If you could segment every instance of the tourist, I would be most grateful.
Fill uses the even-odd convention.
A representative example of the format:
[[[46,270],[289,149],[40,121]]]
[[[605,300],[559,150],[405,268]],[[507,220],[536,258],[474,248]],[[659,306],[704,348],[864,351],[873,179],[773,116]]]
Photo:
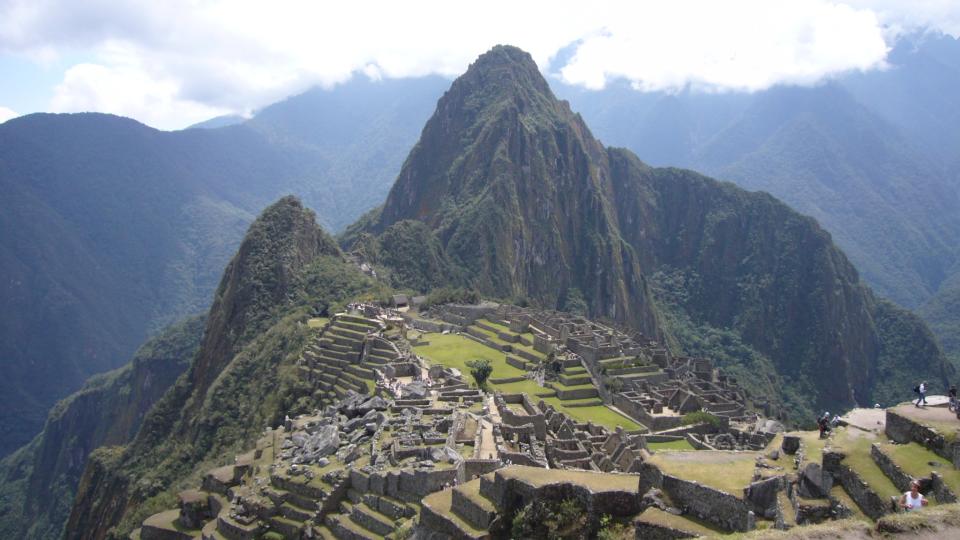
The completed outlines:
[[[926,382],[924,381],[914,389],[918,396],[915,406],[920,408],[921,404],[921,400],[924,407],[927,403],[925,398],[926,388]]]
[[[817,421],[821,439],[826,437],[829,433],[831,429],[830,426],[829,416],[829,412],[825,412],[823,416],[819,417]]]
[[[960,412],[958,409],[957,392],[957,388],[955,384],[952,384],[948,392],[949,400],[949,410],[956,412]]]
[[[920,484],[916,481],[911,482],[910,491],[904,493],[899,502],[901,508],[905,509],[907,511],[915,511],[920,509],[928,504],[928,502],[924,496],[919,492]]]

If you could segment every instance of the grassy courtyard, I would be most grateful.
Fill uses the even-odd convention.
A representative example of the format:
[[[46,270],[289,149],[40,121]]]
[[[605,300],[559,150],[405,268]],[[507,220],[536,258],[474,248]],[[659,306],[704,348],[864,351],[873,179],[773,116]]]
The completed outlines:
[[[699,451],[695,452],[671,451],[655,453],[648,461],[655,465],[664,473],[708,486],[728,493],[737,497],[743,497],[743,489],[749,485],[752,480],[756,462],[756,452]]]
[[[486,346],[462,335],[429,333],[422,338],[430,344],[413,347],[414,352],[425,358],[431,363],[459,369],[469,381],[470,375],[466,362],[475,359],[488,359],[494,369],[489,379],[501,379],[525,376],[526,371],[514,367],[506,363],[506,354]],[[584,407],[567,407],[557,397],[541,398],[579,422],[591,421],[612,430],[619,425],[630,432],[644,427],[603,405]],[[527,393],[534,402],[540,401],[536,394],[552,393],[552,389],[539,386],[535,381],[527,379],[522,381],[500,384],[488,383],[492,390],[498,390],[504,393]]]
[[[503,352],[495,350],[461,335],[453,334],[440,334],[432,333],[423,335],[424,340],[430,344],[419,346],[413,348],[414,352],[430,361],[430,363],[458,369],[469,379],[469,369],[465,362],[477,359],[485,359],[490,361],[493,369],[490,379],[520,377],[525,375],[525,371],[506,364],[506,356]]]

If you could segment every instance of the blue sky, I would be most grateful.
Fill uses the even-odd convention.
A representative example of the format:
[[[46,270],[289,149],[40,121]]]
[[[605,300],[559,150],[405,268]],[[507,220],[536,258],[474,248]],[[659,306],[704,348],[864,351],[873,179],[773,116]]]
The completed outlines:
[[[368,0],[334,3],[309,0],[163,0],[0,0],[0,121],[25,113],[98,111],[125,115],[162,129],[177,129],[220,114],[244,114],[316,85],[330,87],[362,72],[371,78],[434,75],[457,76],[478,55],[499,42],[521,46],[566,82],[596,89],[616,79],[627,79],[638,91],[689,88],[704,91],[758,91],[777,84],[815,84],[838,73],[885,68],[885,56],[898,36],[923,28],[960,36],[960,0],[814,0],[526,1],[486,0],[482,3],[418,0],[403,3]]]

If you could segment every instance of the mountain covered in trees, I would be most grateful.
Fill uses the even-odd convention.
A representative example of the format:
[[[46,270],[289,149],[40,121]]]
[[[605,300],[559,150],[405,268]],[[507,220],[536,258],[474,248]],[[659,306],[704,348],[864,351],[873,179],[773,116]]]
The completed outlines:
[[[929,331],[918,318],[873,295],[825,230],[769,195],[746,191],[687,170],[650,167],[627,150],[606,147],[593,137],[584,120],[556,97],[527,53],[503,45],[482,56],[441,98],[382,206],[347,229],[339,244],[380,269],[380,281],[364,275],[297,199],[284,197],[254,221],[220,281],[207,316],[167,330],[143,348],[132,365],[93,382],[52,411],[44,433],[0,466],[6,482],[0,527],[11,535],[39,538],[63,525],[70,495],[77,490],[66,529],[70,538],[122,537],[147,515],[173,504],[174,493],[196,472],[250,444],[265,425],[273,425],[308,405],[307,387],[299,383],[294,364],[309,335],[303,319],[333,311],[355,298],[382,299],[394,288],[424,291],[443,286],[467,286],[490,296],[589,313],[661,339],[677,352],[708,355],[743,380],[755,397],[765,398],[801,419],[816,405],[840,406],[898,399],[916,375],[940,382],[951,372]],[[163,370],[162,393],[129,394],[153,365]],[[102,404],[101,414],[92,414],[87,404]],[[201,134],[230,128],[189,130]],[[81,478],[76,464],[86,462]],[[116,414],[115,405],[131,408]]]
[[[319,221],[332,230],[340,229],[383,199],[409,147],[432,108],[433,99],[417,101],[417,88],[439,89],[448,83],[438,77],[409,81],[355,81],[331,91],[318,89],[268,107],[247,123],[219,128],[161,132],[125,118],[99,114],[31,115],[0,124],[0,273],[4,285],[0,289],[0,363],[6,375],[0,384],[0,456],[28,442],[41,428],[50,408],[91,376],[121,366],[147,337],[172,322],[207,309],[219,276],[257,212],[285,193],[299,193],[319,214]]]
[[[604,147],[565,102],[557,100],[529,55],[513,47],[498,47],[480,57],[445,93],[406,161],[383,207],[366,217],[344,240],[364,244],[366,235],[388,234],[399,225],[418,232],[417,246],[440,246],[439,255],[409,257],[450,261],[473,287],[488,296],[522,298],[550,308],[562,308],[571,292],[584,297],[591,316],[610,319],[655,337],[674,341],[678,349],[705,351],[696,336],[707,331],[725,333],[727,342],[743,347],[729,361],[756,382],[756,389],[795,412],[895,399],[915,376],[926,376],[945,384],[948,367],[929,331],[917,317],[877,297],[860,281],[857,271],[818,224],[765,193],[751,193],[687,170],[649,167],[627,150]],[[413,220],[427,226],[419,229],[405,225]],[[713,347],[723,357],[724,340]],[[398,242],[381,243],[380,253]]]
[[[383,200],[423,124],[449,82],[439,77],[375,81],[358,78],[331,90],[315,89],[261,110],[251,119],[219,118],[182,132],[164,133],[121,118],[104,115],[32,115],[0,124],[0,224],[0,272],[6,285],[0,294],[6,309],[0,319],[0,363],[9,375],[3,383],[0,412],[1,455],[25,443],[42,427],[48,408],[92,375],[119,366],[146,337],[183,316],[206,310],[220,271],[240,241],[243,231],[260,209],[286,192],[300,195],[325,227],[337,232]],[[763,189],[819,221],[877,293],[923,315],[948,350],[960,358],[954,334],[960,324],[955,299],[958,295],[958,197],[960,121],[954,90],[960,80],[960,42],[947,36],[919,35],[901,39],[888,57],[888,69],[842,75],[823,85],[807,88],[777,88],[752,94],[695,92],[643,93],[616,81],[602,91],[587,91],[552,81],[557,95],[569,100],[603,142],[631,149],[647,163],[691,168],[751,189]],[[427,258],[427,262],[449,270],[444,261]]]
[[[568,99],[605,143],[628,147],[651,164],[689,167],[752,190],[766,190],[801,212],[817,219],[846,253],[864,278],[879,294],[918,312],[930,323],[949,351],[960,356],[953,330],[960,326],[960,311],[947,309],[955,304],[960,263],[960,107],[955,89],[960,82],[960,40],[944,35],[924,34],[902,37],[888,55],[886,68],[845,74],[813,87],[777,87],[753,94],[696,92],[639,92],[622,82],[596,92],[560,86],[557,93]]]

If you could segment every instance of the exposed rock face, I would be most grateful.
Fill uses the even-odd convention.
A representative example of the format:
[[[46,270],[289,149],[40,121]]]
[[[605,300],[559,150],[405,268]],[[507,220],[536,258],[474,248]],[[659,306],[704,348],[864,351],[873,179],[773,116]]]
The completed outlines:
[[[555,98],[527,52],[501,46],[480,57],[443,97],[406,162],[373,229],[379,232],[402,220],[419,219],[432,228],[453,260],[460,262],[479,290],[490,295],[528,297],[549,306],[557,306],[570,288],[578,288],[585,294],[594,314],[628,322],[653,336],[657,331],[655,311],[636,253],[621,237],[610,190],[610,168],[604,147],[592,137],[580,117]]]
[[[81,390],[62,401],[51,413],[43,432],[28,446],[3,461],[0,474],[7,493],[0,510],[0,536],[8,538],[49,538],[58,536],[67,518],[72,500],[89,454],[97,447],[125,444],[132,439],[147,411],[188,367],[202,336],[203,318],[195,317],[180,324],[172,326],[143,346],[129,365],[92,379]]]
[[[833,407],[893,398],[891,386],[905,387],[909,377],[924,376],[944,381],[950,369],[922,321],[876,299],[860,282],[856,270],[813,219],[800,215],[766,193],[750,193],[690,171],[650,168],[627,150],[603,147],[566,103],[556,100],[529,55],[513,47],[499,46],[480,57],[443,97],[405,164],[380,214],[366,222],[367,231],[380,232],[403,220],[420,220],[432,229],[451,260],[461,263],[474,286],[491,295],[524,297],[547,307],[561,307],[568,290],[581,290],[593,317],[608,317],[654,337],[671,334],[651,296],[647,280],[656,273],[674,276],[680,283],[683,310],[694,323],[731,331],[771,362],[781,380],[767,386],[775,391],[791,386],[794,402],[806,407],[829,404]]]

